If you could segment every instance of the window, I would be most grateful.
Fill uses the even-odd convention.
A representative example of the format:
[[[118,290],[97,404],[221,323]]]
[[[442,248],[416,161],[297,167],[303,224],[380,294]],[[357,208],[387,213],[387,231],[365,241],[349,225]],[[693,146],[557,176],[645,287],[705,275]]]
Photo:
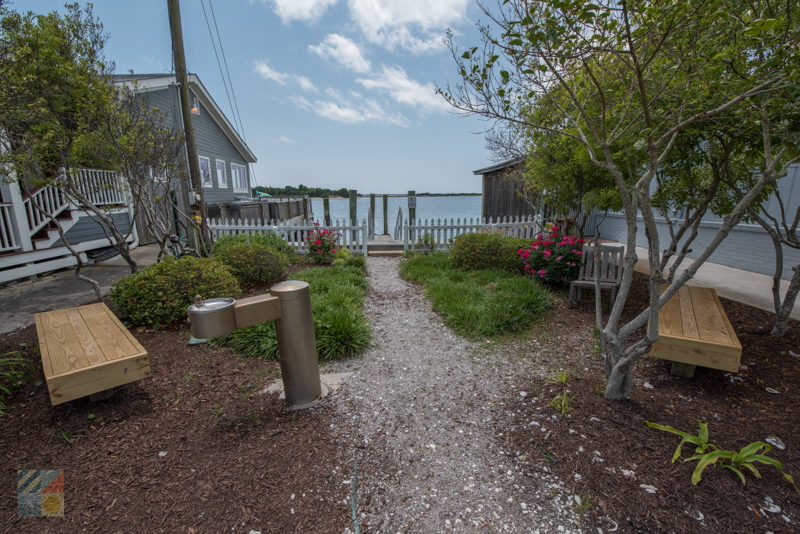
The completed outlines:
[[[210,158],[203,156],[199,156],[199,161],[201,180],[203,187],[213,187],[212,174],[211,176]]]
[[[226,174],[225,161],[217,159],[215,161],[217,180],[218,187],[223,188],[227,188],[227,179]]]
[[[231,172],[234,191],[239,192],[249,192],[248,189],[247,170],[245,166],[233,163],[231,163]]]

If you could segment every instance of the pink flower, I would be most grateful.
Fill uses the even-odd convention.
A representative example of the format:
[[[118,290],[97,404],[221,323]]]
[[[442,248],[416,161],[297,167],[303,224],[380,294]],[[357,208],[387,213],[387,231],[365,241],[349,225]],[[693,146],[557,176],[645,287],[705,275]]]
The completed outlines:
[[[522,254],[523,259],[524,258],[528,258],[530,256],[530,252],[526,251]]]
[[[556,261],[561,261],[563,258],[563,256],[558,256],[556,259]]]
[[[550,250],[545,250],[543,254],[544,257],[550,257],[552,253]]]
[[[322,254],[323,252],[323,250],[321,249],[317,249],[316,253],[318,254]]]
[[[548,271],[545,269],[541,269],[537,271],[536,270],[536,274],[540,276],[540,277],[544,277],[547,273]]]
[[[551,230],[558,230],[561,228],[558,226],[553,226],[552,225]]]
[[[333,254],[337,253],[336,252],[336,249],[332,249],[331,252]]]
[[[322,244],[321,240],[317,239],[318,240],[315,240],[313,244],[318,245]]]

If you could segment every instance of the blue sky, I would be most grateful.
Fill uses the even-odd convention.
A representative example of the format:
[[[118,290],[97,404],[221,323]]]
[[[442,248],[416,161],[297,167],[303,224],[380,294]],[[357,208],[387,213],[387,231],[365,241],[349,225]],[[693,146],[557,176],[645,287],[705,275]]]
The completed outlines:
[[[480,13],[472,0],[212,0],[248,143],[260,161],[253,166],[257,183],[280,186],[285,184],[357,189],[361,192],[480,192],[481,183],[472,171],[491,163],[482,132],[487,124],[476,118],[459,115],[434,94],[434,85],[455,84],[457,75],[452,57],[440,41],[447,27],[453,28],[462,47],[479,43],[474,24]],[[169,72],[172,66],[166,0],[95,0],[95,12],[108,33],[107,56],[116,63],[116,72]],[[208,0],[182,0],[181,5],[188,69],[198,74],[221,108],[232,118],[201,6],[210,13]],[[11,8],[44,12],[61,9],[63,2],[44,0],[16,0]]]

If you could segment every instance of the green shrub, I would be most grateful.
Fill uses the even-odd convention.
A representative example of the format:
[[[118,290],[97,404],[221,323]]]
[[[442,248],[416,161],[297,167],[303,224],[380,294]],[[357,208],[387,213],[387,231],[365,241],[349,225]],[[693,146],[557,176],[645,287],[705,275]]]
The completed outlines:
[[[489,233],[470,233],[457,236],[450,249],[450,255],[453,265],[457,268],[466,270],[489,269],[501,269],[515,273],[522,272],[523,264],[518,252],[522,248],[529,246],[531,241],[525,239],[508,237]]]
[[[32,361],[24,357],[17,352],[8,352],[10,353],[0,354],[0,416],[4,413],[11,407],[8,403],[9,399],[18,391],[25,387],[25,385],[33,382],[34,378],[37,374],[36,369]]]
[[[367,348],[370,338],[370,329],[363,312],[364,297],[368,287],[363,266],[363,258],[351,257],[344,261],[361,260],[362,265],[335,265],[329,268],[312,268],[297,273],[296,279],[308,282],[310,286],[315,336],[320,358],[325,360],[360,354]],[[220,338],[218,342],[231,347],[244,356],[278,359],[278,348],[274,322],[268,322],[239,330],[227,336]]]
[[[215,251],[214,257],[227,266],[243,288],[251,287],[257,285],[265,285],[269,286],[286,279],[289,261],[285,254],[271,247],[257,243],[235,243],[224,247]]]
[[[236,279],[227,267],[217,260],[209,258],[196,258],[187,256],[177,260],[170,258],[145,268],[120,280],[112,287],[110,298],[122,316],[133,325],[163,325],[186,319],[188,306],[193,302],[195,295],[201,295],[204,299],[223,297],[239,297],[242,291]]]
[[[259,231],[254,233],[222,236],[216,239],[214,243],[214,252],[217,253],[225,248],[235,244],[250,243],[255,243],[271,247],[285,254],[291,260],[295,254],[294,248],[278,235],[269,231]]]
[[[497,269],[464,271],[455,269],[448,255],[436,253],[428,255],[415,255],[403,262],[400,268],[402,277],[426,285],[426,294],[431,299],[434,310],[442,314],[445,324],[459,334],[470,339],[481,339],[486,337],[499,336],[527,329],[550,305],[550,293],[535,281],[527,277]]]

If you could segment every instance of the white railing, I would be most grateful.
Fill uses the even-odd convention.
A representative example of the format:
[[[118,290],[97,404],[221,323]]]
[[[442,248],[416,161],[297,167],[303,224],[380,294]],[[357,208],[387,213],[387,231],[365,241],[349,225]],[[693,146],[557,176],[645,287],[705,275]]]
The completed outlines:
[[[14,230],[12,223],[12,213],[13,205],[8,203],[0,204],[0,252],[6,252],[19,249],[20,247],[16,241]]]
[[[418,220],[415,225],[404,224],[404,251],[414,250],[417,245],[426,235],[431,237],[425,241],[432,241],[435,249],[440,250],[448,249],[456,237],[460,234],[486,232],[533,240],[542,230],[541,220],[536,216],[528,217],[502,217],[495,220],[477,218],[463,219],[432,219]]]
[[[306,253],[308,249],[307,241],[308,231],[326,228],[341,234],[338,238],[338,246],[345,248],[354,253],[367,255],[368,237],[367,221],[363,220],[361,225],[355,224],[350,224],[345,220],[334,220],[330,226],[319,225],[311,221],[304,221],[300,224],[295,224],[288,222],[271,221],[267,224],[261,224],[256,220],[208,219],[208,226],[214,238],[225,235],[248,234],[258,232],[271,232],[278,235],[293,247],[297,253]]]
[[[113,171],[92,169],[73,169],[70,174],[70,178],[78,192],[85,197],[95,206],[107,206],[118,205],[123,206],[128,204],[128,195],[125,182],[119,174]]]
[[[31,233],[35,233],[50,222],[50,216],[55,216],[62,212],[69,204],[65,194],[52,183],[37,190],[24,200],[23,204],[28,221],[28,228]]]

